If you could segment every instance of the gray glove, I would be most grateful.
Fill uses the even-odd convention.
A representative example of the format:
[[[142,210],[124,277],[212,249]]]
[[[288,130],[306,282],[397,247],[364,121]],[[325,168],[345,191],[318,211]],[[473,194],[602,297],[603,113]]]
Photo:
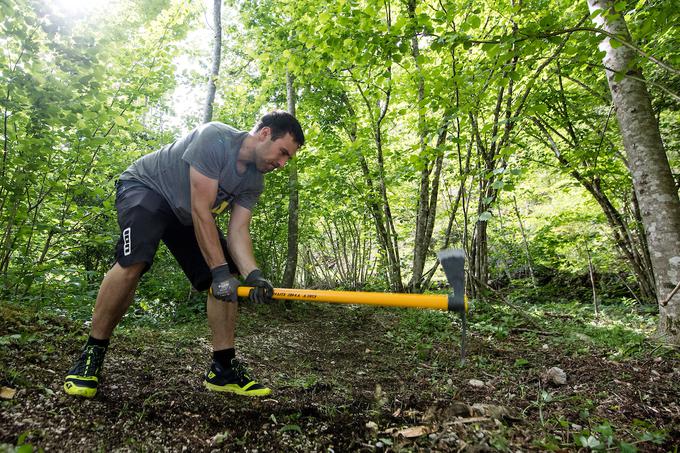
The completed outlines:
[[[216,298],[223,301],[236,302],[237,300],[237,290],[241,283],[232,275],[228,265],[226,263],[211,269],[212,277],[212,283],[210,289],[211,294]]]
[[[272,297],[274,289],[271,283],[263,277],[261,270],[255,269],[247,276],[244,282],[244,286],[251,286],[254,288],[249,291],[249,300],[254,303],[268,303],[273,301]]]

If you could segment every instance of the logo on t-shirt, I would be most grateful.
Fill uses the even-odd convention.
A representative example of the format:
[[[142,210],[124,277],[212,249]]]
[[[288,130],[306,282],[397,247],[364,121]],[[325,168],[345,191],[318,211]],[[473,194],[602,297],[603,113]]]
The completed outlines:
[[[218,193],[215,202],[211,211],[214,215],[218,215],[222,213],[229,205],[233,199],[233,195],[229,194],[220,187],[218,187]]]

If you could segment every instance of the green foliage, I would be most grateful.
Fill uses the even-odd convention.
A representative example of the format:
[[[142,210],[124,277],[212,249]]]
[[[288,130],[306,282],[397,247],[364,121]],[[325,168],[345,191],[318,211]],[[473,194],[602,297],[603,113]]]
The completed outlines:
[[[214,118],[247,131],[264,111],[286,106],[286,74],[294,76],[298,112],[309,141],[297,156],[300,194],[299,285],[381,290],[389,289],[395,265],[405,280],[413,274],[419,208],[426,193],[433,217],[424,273],[435,263],[435,251],[445,246],[462,247],[476,262],[475,277],[498,287],[510,287],[509,299],[534,303],[590,301],[589,259],[598,278],[595,286],[603,303],[629,306],[630,297],[639,298],[639,276],[631,273],[629,259],[617,248],[616,231],[605,201],[618,213],[634,249],[644,254],[644,243],[599,50],[600,34],[564,31],[588,25],[586,5],[562,0],[475,4],[458,0],[416,2],[413,11],[406,2],[270,0],[258,2],[229,2],[224,11],[223,61]],[[66,16],[44,1],[12,0],[1,2],[0,122],[0,296],[24,301],[37,309],[53,305],[87,319],[118,234],[113,203],[113,182],[131,161],[172,141],[180,132],[167,126],[176,87],[186,84],[202,91],[207,73],[202,59],[211,46],[188,32],[204,28],[199,4],[176,0],[114,2],[88,16]],[[167,251],[162,250],[140,287],[133,315],[145,322],[169,318],[186,319],[203,312],[201,297],[193,293]],[[253,216],[252,231],[257,262],[274,282],[280,282],[285,264],[288,208],[288,175],[285,170],[268,175],[266,189]],[[666,1],[616,2],[614,14],[624,14],[639,49],[672,65],[678,64],[677,10]],[[671,167],[680,174],[680,139],[678,128],[677,75],[640,56],[638,62],[649,81]],[[492,317],[477,320],[480,333],[503,337],[522,319],[503,310],[504,322]],[[385,233],[393,236],[399,258],[390,258]],[[181,121],[193,128],[198,121],[191,112],[180,112]],[[440,269],[427,276],[436,285],[446,281]],[[433,175],[438,158],[444,159],[437,181],[422,176]],[[179,56],[193,63],[183,68]]]
[[[11,12],[3,24],[6,47],[0,62],[0,85],[6,87],[0,102],[5,121],[1,132],[3,151],[0,185],[0,213],[4,239],[0,244],[0,276],[3,296],[24,297],[38,305],[55,304],[63,306],[79,305],[92,296],[90,291],[110,262],[110,254],[117,235],[112,196],[114,179],[129,163],[129,155],[148,152],[164,140],[163,133],[144,129],[143,121],[149,104],[158,100],[174,83],[171,69],[172,47],[163,45],[186,32],[186,7],[180,4],[164,9],[129,10],[130,14],[108,22],[98,29],[90,26],[101,18],[97,16],[76,20],[46,6],[17,0],[11,0]],[[146,32],[148,26],[157,32]]]
[[[0,444],[0,448],[3,452],[12,453],[32,453],[35,451],[41,452],[44,450],[40,448],[38,450],[26,440],[31,434],[30,432],[26,432],[21,434],[17,440],[16,445],[13,446],[9,444]]]
[[[622,452],[638,452],[637,444],[651,443],[659,445],[663,443],[667,435],[665,432],[654,429],[654,427],[649,427],[649,424],[638,420],[638,424],[647,427],[650,431],[644,430],[638,431],[634,434],[638,439],[632,444],[619,439],[619,434],[611,425],[608,421],[596,426],[592,430],[588,429],[583,430],[575,436],[577,440],[574,444],[578,447],[583,447],[593,451],[604,451],[616,449]]]

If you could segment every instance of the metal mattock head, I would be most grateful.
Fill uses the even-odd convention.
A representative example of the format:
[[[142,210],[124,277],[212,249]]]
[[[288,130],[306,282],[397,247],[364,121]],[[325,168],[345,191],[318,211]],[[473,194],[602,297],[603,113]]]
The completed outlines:
[[[447,249],[439,252],[438,257],[446,275],[449,284],[453,291],[453,294],[449,295],[449,311],[454,311],[458,313],[463,313],[467,312],[467,306],[464,289],[465,279],[464,268],[465,258],[464,251],[460,249]]]
[[[453,291],[448,298],[448,310],[456,312],[460,314],[462,323],[461,348],[461,363],[465,362],[466,318],[466,314],[468,310],[467,300],[465,296],[465,279],[464,268],[465,258],[464,251],[460,249],[447,249],[439,252],[438,257],[443,268],[449,284]]]

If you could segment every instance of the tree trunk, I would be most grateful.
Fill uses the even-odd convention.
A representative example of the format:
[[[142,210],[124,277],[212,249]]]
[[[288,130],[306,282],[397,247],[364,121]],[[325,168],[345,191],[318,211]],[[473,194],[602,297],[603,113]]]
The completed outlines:
[[[523,241],[523,244],[527,258],[527,262],[528,268],[532,282],[533,287],[537,286],[535,275],[533,270],[532,259],[528,244],[528,242],[526,234],[517,202],[516,198],[513,194],[513,202],[515,213],[517,217]]]
[[[208,91],[203,116],[203,124],[212,121],[213,111],[213,107],[216,91],[216,81],[219,75],[221,55],[221,37],[222,33],[221,20],[221,0],[214,0],[213,16],[214,30],[214,38],[211,73],[209,77],[208,86]]]
[[[409,292],[419,292],[426,255],[429,248],[429,241],[424,237],[430,213],[429,207],[430,177],[432,170],[429,160],[425,155],[426,145],[425,119],[423,111],[418,107],[418,132],[419,144],[423,168],[421,172],[419,196],[417,200],[412,277],[408,285]],[[411,40],[411,50],[417,74],[417,101],[416,106],[421,106],[425,97],[425,83],[421,66],[418,59],[420,53],[418,39],[418,34],[415,30]],[[416,0],[408,0],[407,5],[408,16],[411,20],[415,20]]]
[[[596,318],[599,318],[599,306],[595,282],[595,275],[594,267],[592,263],[591,254],[589,249],[587,245],[585,247],[588,259],[589,273],[591,283],[593,299],[594,309]]]
[[[603,60],[613,101],[617,109],[617,115],[634,187],[639,203],[653,267],[660,311],[658,334],[672,344],[680,344],[680,294],[673,296],[664,306],[663,302],[680,280],[680,203],[649,95],[641,71],[636,65],[634,52],[626,46],[612,46],[612,40],[607,36],[600,45],[600,49],[606,53]],[[596,25],[628,42],[631,38],[622,14],[614,13],[614,0],[587,0],[591,13],[599,10],[601,14],[593,19]]]
[[[282,284],[284,288],[292,288],[295,283],[295,277],[298,257],[299,215],[299,199],[298,182],[297,165],[294,158],[288,162],[289,180],[288,186],[289,190],[288,229],[287,240],[287,255]],[[295,116],[296,104],[294,85],[294,77],[291,73],[287,71],[286,79],[288,111],[291,115]]]
[[[383,205],[382,210],[386,234],[387,244],[388,263],[390,278],[390,284],[393,291],[398,292],[403,292],[404,288],[402,280],[400,265],[400,259],[398,245],[398,238],[387,195],[384,165],[384,158],[382,136],[381,123],[385,116],[389,103],[389,90],[380,117],[375,126],[374,133],[374,138],[377,152],[378,170],[378,186]]]
[[[356,85],[362,97],[371,118],[376,154],[377,167],[375,184],[373,180],[372,173],[363,152],[359,152],[360,165],[369,189],[370,197],[368,204],[374,219],[377,234],[385,256],[390,287],[393,292],[404,292],[404,286],[401,273],[401,262],[399,252],[399,240],[387,195],[382,134],[382,123],[386,116],[390,105],[391,95],[391,86],[386,90],[384,100],[379,100],[376,108],[362,88],[360,82],[355,80]],[[356,140],[357,125],[355,123],[349,133],[352,143]],[[349,103],[348,99],[344,100],[350,112],[354,111]],[[391,68],[387,69],[391,78]]]
[[[380,247],[385,259],[388,272],[388,281],[391,288],[394,288],[393,282],[401,279],[400,274],[398,276],[394,269],[399,269],[399,267],[393,265],[395,257],[392,248],[392,237],[383,215],[384,210],[379,202],[381,195],[376,187],[366,157],[362,151],[358,148],[358,155],[361,170],[368,188],[368,196],[366,202],[367,206],[376,229],[376,234]],[[345,107],[353,119],[348,125],[346,132],[351,143],[356,144],[358,136],[358,127],[356,121],[356,115],[353,107],[348,97],[344,94],[343,99]],[[366,104],[370,112],[370,105],[364,97]]]

